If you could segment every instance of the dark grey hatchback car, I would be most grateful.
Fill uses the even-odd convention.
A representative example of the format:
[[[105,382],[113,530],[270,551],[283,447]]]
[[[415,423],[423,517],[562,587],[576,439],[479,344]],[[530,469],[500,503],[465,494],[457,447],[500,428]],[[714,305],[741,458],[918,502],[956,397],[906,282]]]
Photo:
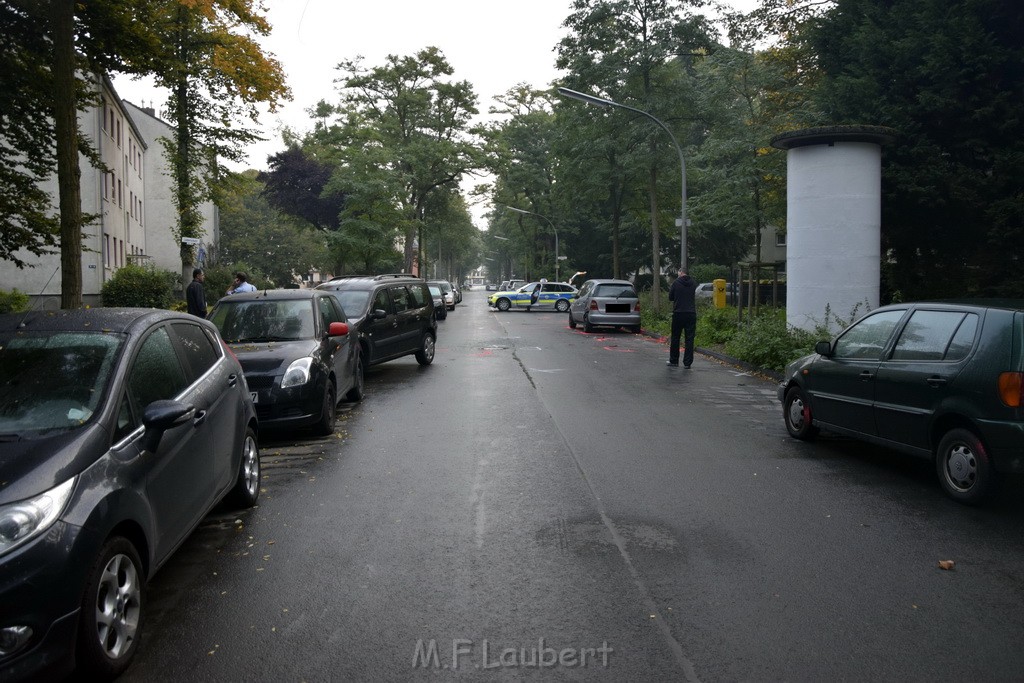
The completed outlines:
[[[210,322],[169,310],[99,309],[0,316],[0,681],[59,675],[76,666],[83,679],[109,679],[126,669],[138,647],[144,616],[146,582],[225,495],[233,506],[252,507],[259,496],[260,468],[255,414],[238,361],[227,351]]]
[[[862,317],[831,341],[818,342],[815,353],[789,364],[778,392],[787,429],[794,438],[810,439],[822,428],[934,460],[938,477],[946,493],[962,503],[978,504],[991,494],[999,472],[1024,472],[1024,300],[980,301],[910,303],[881,307]]]

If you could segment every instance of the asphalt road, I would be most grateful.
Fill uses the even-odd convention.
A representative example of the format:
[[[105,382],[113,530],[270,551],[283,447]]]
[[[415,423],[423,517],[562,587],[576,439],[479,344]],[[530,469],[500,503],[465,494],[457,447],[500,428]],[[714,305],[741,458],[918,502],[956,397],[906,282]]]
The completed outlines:
[[[423,369],[410,356],[369,370],[366,400],[346,411],[335,437],[263,440],[264,481],[259,508],[241,513],[221,510],[212,514],[152,582],[142,647],[126,681],[288,681],[530,678],[705,681],[760,680],[1019,680],[1024,667],[1024,486],[1014,481],[989,508],[967,509],[943,497],[928,463],[838,437],[800,444],[786,435],[773,383],[698,354],[693,369],[667,368],[665,344],[640,335],[570,331],[562,314],[489,311],[477,290],[441,323],[436,361]],[[939,569],[939,560],[955,560],[951,571]]]

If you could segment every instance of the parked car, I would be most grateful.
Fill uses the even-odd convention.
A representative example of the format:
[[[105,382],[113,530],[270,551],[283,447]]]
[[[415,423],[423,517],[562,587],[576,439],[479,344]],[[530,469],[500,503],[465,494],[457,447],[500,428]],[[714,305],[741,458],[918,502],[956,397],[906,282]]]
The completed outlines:
[[[498,291],[498,285],[494,283],[487,283],[485,287],[486,292],[487,291]]]
[[[639,300],[633,284],[627,280],[605,279],[593,279],[585,281],[569,309],[569,328],[576,328],[577,324],[583,324],[586,332],[591,332],[598,326],[624,327],[633,332],[639,332],[641,328],[641,316]]]
[[[429,365],[433,361],[437,336],[437,325],[432,296],[424,280],[408,274],[385,274],[366,276],[340,276],[319,285],[316,289],[332,291],[339,300],[352,328],[356,329],[364,363],[366,367],[413,354],[420,365]]]
[[[566,283],[535,282],[526,284],[513,291],[501,291],[488,296],[488,304],[500,311],[541,309],[556,310],[560,312],[567,312],[577,292],[576,288]]]
[[[327,292],[304,289],[280,289],[230,295],[220,299],[209,314],[209,320],[215,324],[240,361],[261,426],[267,429],[312,427],[317,434],[326,435],[334,433],[338,400],[361,401],[364,391],[364,372],[359,345],[336,298]]]
[[[454,296],[455,302],[457,304],[462,302],[462,289],[454,283],[449,282]]]
[[[225,347],[211,323],[183,313],[149,309],[97,309],[0,315],[0,680],[31,679],[60,680],[77,665],[76,679],[105,680],[124,672],[137,652],[146,613],[146,584],[213,507],[226,496],[232,506],[251,507],[259,496],[260,468],[256,417],[239,363]]]
[[[947,495],[966,504],[980,503],[991,493],[999,472],[1020,472],[1024,462],[1024,301],[978,301],[968,302],[899,304],[882,307],[864,316],[831,341],[819,341],[814,353],[789,364],[778,391],[788,432],[797,439],[813,439],[819,427],[934,460],[939,480]]]
[[[456,300],[454,292],[450,283],[446,281],[436,280],[430,280],[426,282],[428,286],[437,286],[441,291],[445,302],[446,310],[454,310],[456,306]]]
[[[695,297],[700,298],[711,298],[714,293],[714,282],[707,282],[698,285],[695,291]],[[735,291],[735,287],[733,283],[726,283],[725,290],[727,297],[731,298]]]
[[[435,315],[438,320],[444,320],[447,316],[447,307],[445,301],[444,295],[439,286],[435,284],[428,283],[428,288],[432,297],[434,305]]]

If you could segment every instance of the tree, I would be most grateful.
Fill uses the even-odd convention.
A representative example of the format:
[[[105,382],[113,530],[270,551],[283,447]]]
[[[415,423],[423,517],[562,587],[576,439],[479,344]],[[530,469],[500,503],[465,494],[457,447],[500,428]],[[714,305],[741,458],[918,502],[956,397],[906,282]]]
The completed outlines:
[[[318,230],[335,231],[339,228],[340,213],[344,205],[344,196],[340,194],[329,194],[325,196],[324,191],[333,173],[333,166],[313,156],[296,142],[286,150],[268,158],[269,171],[259,174],[259,180],[265,184],[264,195],[271,206],[287,214],[304,220]]]
[[[566,24],[571,33],[559,44],[557,66],[569,71],[565,83],[571,88],[590,92],[595,86],[604,98],[645,111],[671,126],[681,127],[687,134],[675,136],[686,143],[697,133],[691,129],[694,117],[693,96],[688,77],[694,55],[704,54],[710,45],[711,28],[702,17],[691,14],[690,10],[701,5],[700,0],[576,0]],[[659,219],[659,170],[679,161],[674,148],[664,140],[665,133],[643,116],[638,120],[620,111],[615,114],[626,132],[617,137],[632,141],[639,137],[647,142],[642,154],[651,240],[651,269],[658,274],[662,268]],[[656,311],[660,305],[658,278],[653,278],[652,304]],[[626,154],[625,168],[632,167]],[[630,145],[633,154],[640,149]]]
[[[392,202],[400,213],[399,220],[389,225],[400,225],[404,240],[404,264],[407,271],[412,269],[414,259],[423,263],[423,228],[429,195],[457,186],[464,175],[480,167],[482,162],[474,131],[470,127],[470,118],[477,113],[475,95],[469,82],[449,82],[453,70],[437,47],[429,47],[411,56],[389,55],[382,66],[365,69],[359,59],[342,62],[339,66],[342,100],[336,109],[339,116],[335,130],[323,134],[339,136],[346,142],[345,147],[334,147],[340,174],[359,185],[351,193],[341,177],[335,187],[351,197],[357,190],[364,197],[359,203],[359,223],[347,222],[351,228],[369,228],[368,219],[380,226],[378,211]],[[379,193],[376,201],[370,201],[367,193],[371,190]],[[419,253],[413,253],[418,243]]]
[[[1024,281],[1019,276],[1024,236],[1024,119],[1020,115],[1020,94],[1024,88],[1024,14],[1016,0],[951,0],[941,3],[924,0],[838,0],[834,7],[803,33],[817,58],[822,77],[817,97],[829,123],[863,123],[890,126],[898,131],[898,140],[884,150],[882,216],[882,242],[887,261],[884,275],[886,288],[907,298],[950,296],[1024,296]]]
[[[261,138],[256,130],[245,126],[246,119],[254,123],[258,120],[257,104],[266,103],[272,113],[280,100],[290,97],[280,63],[262,50],[254,36],[270,34],[270,26],[260,12],[264,10],[258,0],[153,0],[160,11],[152,29],[163,47],[154,70],[156,83],[169,91],[168,107],[175,130],[175,140],[164,140],[165,152],[173,170],[174,200],[179,214],[175,231],[176,237],[201,237],[200,203],[213,196],[210,181],[223,174],[222,160],[241,161],[244,157],[243,146]],[[182,243],[183,278],[190,269],[193,247]]]
[[[220,225],[221,237],[218,258],[219,263],[245,262],[257,273],[268,278],[278,287],[284,287],[295,282],[296,277],[307,274],[311,270],[327,270],[331,264],[327,235],[310,224],[284,214],[271,206],[266,197],[265,187],[256,171],[251,170],[239,174],[233,173],[222,179],[217,190],[220,201]]]

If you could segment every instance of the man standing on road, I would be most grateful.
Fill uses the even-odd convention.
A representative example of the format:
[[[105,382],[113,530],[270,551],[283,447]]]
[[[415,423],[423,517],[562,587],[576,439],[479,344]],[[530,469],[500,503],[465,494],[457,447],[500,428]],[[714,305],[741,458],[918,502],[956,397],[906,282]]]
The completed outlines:
[[[229,295],[240,293],[256,291],[256,287],[250,283],[247,282],[247,274],[243,272],[236,272],[233,286],[228,289],[226,293]]]
[[[673,304],[673,311],[670,344],[670,355],[667,365],[671,367],[677,367],[679,363],[679,347],[681,334],[685,331],[685,346],[683,360],[684,368],[689,369],[693,362],[695,331],[696,333],[696,315],[695,292],[697,284],[687,273],[685,268],[681,268],[678,272],[679,277],[672,284],[669,291],[669,299]]]
[[[204,271],[200,268],[194,268],[193,273],[193,279],[186,289],[187,312],[195,316],[202,318],[206,318],[207,314],[207,308],[204,288],[203,283],[205,279]]]

